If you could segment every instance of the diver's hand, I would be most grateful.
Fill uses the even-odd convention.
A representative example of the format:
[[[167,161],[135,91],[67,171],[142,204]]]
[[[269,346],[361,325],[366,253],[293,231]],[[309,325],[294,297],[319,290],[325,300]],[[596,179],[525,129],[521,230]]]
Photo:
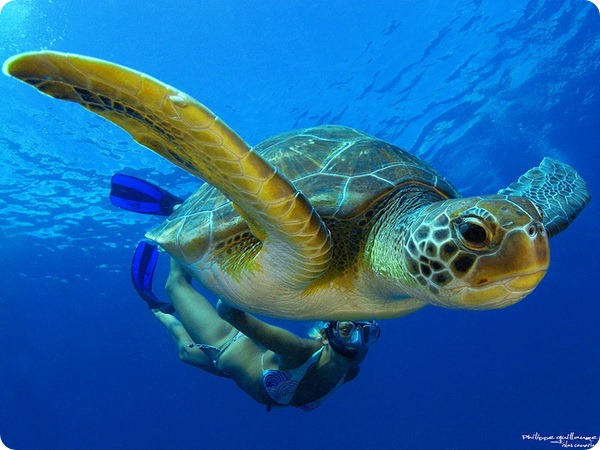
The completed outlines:
[[[217,312],[222,319],[228,322],[234,321],[239,318],[244,316],[245,314],[244,312],[228,305],[222,301],[218,300],[216,307]]]

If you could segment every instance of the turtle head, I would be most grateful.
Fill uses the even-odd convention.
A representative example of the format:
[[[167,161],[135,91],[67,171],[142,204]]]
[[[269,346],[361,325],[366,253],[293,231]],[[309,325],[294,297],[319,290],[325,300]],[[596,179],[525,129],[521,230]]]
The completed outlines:
[[[491,196],[446,200],[429,205],[424,209],[405,238],[405,258],[406,268],[421,291],[425,291],[430,303],[441,306],[471,309],[489,309],[505,307],[518,302],[534,289],[546,273],[549,263],[548,237],[539,212],[532,202],[526,198],[495,195]]]

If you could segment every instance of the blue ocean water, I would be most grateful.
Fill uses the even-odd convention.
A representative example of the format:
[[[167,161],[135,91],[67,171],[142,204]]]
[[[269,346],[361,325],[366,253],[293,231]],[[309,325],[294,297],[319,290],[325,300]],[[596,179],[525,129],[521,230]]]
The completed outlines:
[[[338,391],[315,413],[283,409],[268,413],[233,385],[180,363],[170,340],[130,287],[128,268],[134,245],[158,219],[117,210],[107,201],[111,174],[124,172],[146,178],[183,197],[194,191],[199,181],[135,144],[124,132],[78,107],[47,98],[8,77],[0,77],[0,260],[0,438],[10,449],[203,449],[314,448],[506,450],[562,448],[561,444],[523,437],[563,435],[597,436],[600,432],[600,315],[598,305],[598,260],[600,103],[600,13],[587,0],[364,2],[349,0],[281,2],[117,1],[89,2],[70,0],[13,0],[0,11],[0,60],[22,51],[48,49],[85,54],[127,65],[176,86],[207,105],[251,144],[286,130],[328,123],[352,126],[412,151],[440,170],[466,195],[497,192],[548,155],[578,168],[595,198],[569,229],[551,241],[552,263],[545,280],[527,299],[502,311],[470,312],[429,307],[403,318],[384,322],[381,341],[373,347],[359,377]],[[161,264],[156,282],[158,293],[167,268]],[[309,324],[284,323],[301,334]]]

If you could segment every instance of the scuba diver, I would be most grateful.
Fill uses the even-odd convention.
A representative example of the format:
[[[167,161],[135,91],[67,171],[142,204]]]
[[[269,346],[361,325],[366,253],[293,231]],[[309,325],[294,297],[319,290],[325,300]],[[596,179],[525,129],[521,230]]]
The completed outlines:
[[[177,346],[181,360],[214,375],[231,379],[247,394],[270,411],[272,407],[292,406],[307,411],[314,410],[334,391],[357,376],[370,347],[380,337],[380,327],[375,321],[334,321],[317,323],[309,333],[309,338],[302,338],[284,329],[264,322],[219,300],[215,308],[192,284],[192,278],[179,263],[172,259],[165,290],[171,302],[160,301],[152,291],[152,281],[159,254],[157,247],[147,242],[140,242],[134,254],[131,270],[133,284],[156,318],[167,330]],[[169,215],[183,200],[148,182],[122,174],[116,174],[111,181],[111,200],[115,205],[131,211],[159,215]]]

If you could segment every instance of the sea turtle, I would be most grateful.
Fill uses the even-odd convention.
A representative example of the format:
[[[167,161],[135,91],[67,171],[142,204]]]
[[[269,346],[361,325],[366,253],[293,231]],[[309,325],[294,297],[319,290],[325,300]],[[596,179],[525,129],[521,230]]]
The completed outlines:
[[[137,71],[100,60],[76,55],[45,51],[18,55],[5,62],[3,72],[30,84],[47,95],[77,103],[128,131],[136,141],[207,182],[161,225],[146,235],[187,267],[196,279],[226,302],[249,312],[290,319],[352,320],[399,317],[429,304],[447,307],[473,309],[501,308],[515,303],[530,293],[545,275],[549,262],[548,238],[564,230],[591,199],[585,183],[571,167],[549,158],[495,195],[465,198],[442,176],[422,160],[386,142],[343,126],[321,126],[278,135],[252,148],[203,105],[178,90]]]

